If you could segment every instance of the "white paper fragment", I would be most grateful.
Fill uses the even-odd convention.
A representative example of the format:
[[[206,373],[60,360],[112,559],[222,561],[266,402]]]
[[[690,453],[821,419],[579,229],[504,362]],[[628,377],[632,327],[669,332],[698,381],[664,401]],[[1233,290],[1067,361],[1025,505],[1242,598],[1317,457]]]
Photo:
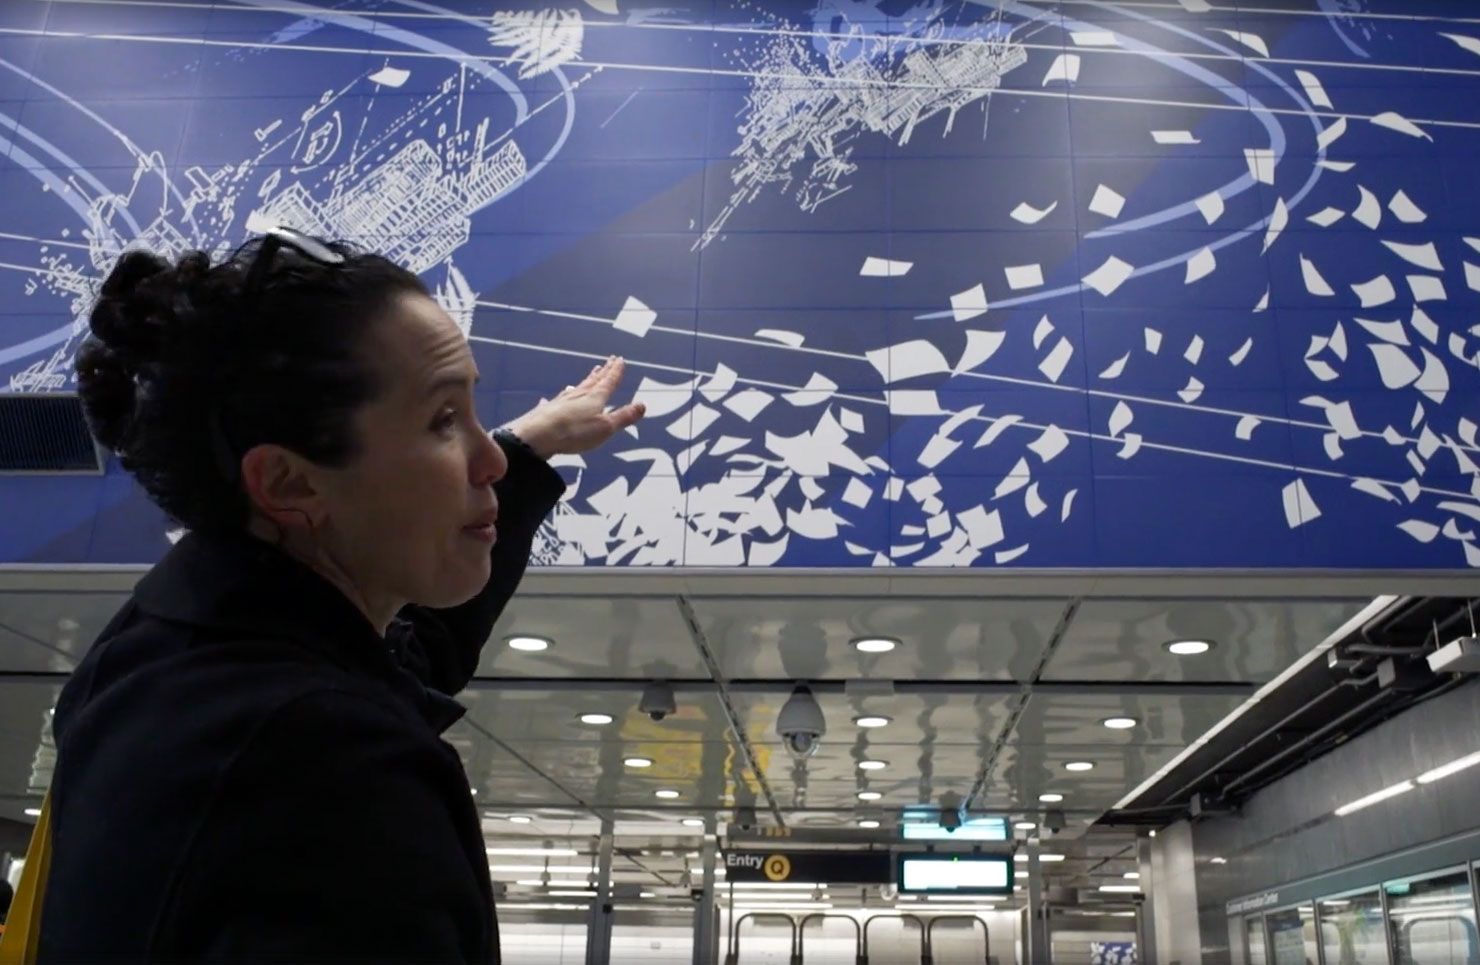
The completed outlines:
[[[1462,441],[1469,447],[1474,448],[1480,445],[1477,441],[1477,425],[1469,419],[1461,416],[1458,421],[1457,428],[1458,433]]]
[[[1046,86],[1051,83],[1061,81],[1073,84],[1078,79],[1081,63],[1081,59],[1079,55],[1071,53],[1064,53],[1057,56],[1044,76],[1040,86]]]
[[[949,513],[943,512],[932,516],[927,520],[926,533],[933,538],[938,538],[951,531],[951,521]]]
[[[968,536],[969,545],[977,551],[1000,542],[1005,536],[1000,514],[997,510],[988,511],[980,504],[957,514],[956,519],[958,524],[963,527]]]
[[[1259,54],[1262,57],[1266,58],[1270,56],[1267,46],[1262,38],[1255,34],[1223,28],[1215,28],[1218,32],[1222,33]]]
[[[1420,543],[1426,544],[1432,542],[1439,534],[1440,530],[1438,526],[1422,520],[1411,519],[1397,524],[1397,528],[1408,534]]]
[[[1440,333],[1438,325],[1421,309],[1415,306],[1410,317],[1410,326],[1432,344],[1436,344]]]
[[[1323,151],[1347,132],[1348,125],[1346,115],[1341,115],[1333,123],[1318,133],[1317,138],[1317,146]]]
[[[1421,369],[1396,345],[1375,343],[1367,345],[1375,360],[1384,386],[1390,390],[1403,388],[1415,382],[1421,376]]]
[[[1440,439],[1428,426],[1424,426],[1416,446],[1419,456],[1425,460],[1430,460],[1443,444]]]
[[[906,489],[917,502],[923,503],[939,494],[943,487],[938,478],[933,475],[927,475],[914,480],[907,485]]]
[[[1426,348],[1419,348],[1426,362],[1423,372],[1413,386],[1437,404],[1443,404],[1450,387],[1450,382],[1447,370],[1440,359]]]
[[[998,551],[994,553],[994,560],[996,564],[1001,565],[1005,564],[1017,559],[1026,553],[1030,547],[1030,544],[1023,544],[1008,550]]]
[[[798,482],[798,486],[801,491],[808,501],[816,501],[824,495],[824,491],[820,483],[813,477],[802,477]]]
[[[1183,355],[1184,359],[1194,365],[1199,364],[1200,360],[1205,344],[1201,336],[1194,335]]]
[[[1329,459],[1333,461],[1339,460],[1343,457],[1344,453],[1341,446],[1341,441],[1339,435],[1333,432],[1327,433],[1322,437],[1324,449]]]
[[[1277,158],[1274,149],[1258,148],[1244,150],[1248,167],[1251,175],[1257,182],[1272,185],[1274,184]]]
[[[1060,521],[1063,522],[1067,521],[1071,513],[1073,504],[1078,491],[1077,489],[1072,489],[1065,494],[1061,502]]]
[[[1041,497],[1039,493],[1039,484],[1035,481],[1028,489],[1025,495],[1025,508],[1030,518],[1035,518],[1043,513],[1047,508],[1047,504]]]
[[[889,390],[884,393],[891,415],[935,415],[944,414],[934,390]]]
[[[1417,479],[1410,478],[1398,487],[1410,504],[1417,501],[1422,492],[1422,488]]]
[[[1334,296],[1335,291],[1324,278],[1312,262],[1302,254],[1300,258],[1303,279],[1307,292],[1313,295],[1326,297]]]
[[[1020,203],[1011,213],[1010,217],[1019,222],[1028,225],[1035,225],[1056,209],[1058,202],[1054,201],[1047,208],[1039,209],[1025,202]]]
[[[771,329],[760,329],[755,332],[755,337],[770,340],[796,348],[801,347],[805,342],[804,336],[798,333],[783,330]]]
[[[1162,333],[1158,330],[1147,327],[1143,329],[1144,347],[1147,352],[1154,355],[1159,353],[1163,338]]]
[[[1423,130],[1407,118],[1395,111],[1387,111],[1370,118],[1373,124],[1405,134],[1413,137],[1422,138],[1432,141],[1433,137]]]
[[[1480,266],[1465,261],[1464,267],[1467,285],[1471,290],[1480,291]]]
[[[1253,313],[1261,313],[1268,310],[1271,292],[1268,286],[1265,292],[1253,309]]]
[[[1151,134],[1155,143],[1165,145],[1194,145],[1202,143],[1188,130],[1153,130]]]
[[[1339,209],[1328,206],[1320,211],[1308,216],[1306,220],[1323,228],[1329,227],[1345,217],[1345,213]]]
[[[860,276],[867,277],[899,277],[907,274],[913,268],[913,262],[894,260],[869,256],[865,260],[860,272]]]
[[[1357,490],[1382,499],[1389,502],[1398,502],[1398,500],[1387,488],[1382,482],[1366,477],[1358,477],[1352,481],[1352,488]]]
[[[885,499],[889,501],[898,501],[903,493],[905,485],[904,479],[898,477],[892,477],[886,482],[885,495]]]
[[[1462,238],[1466,244],[1477,252],[1480,252],[1480,238],[1470,237],[1467,236]]]
[[[1113,362],[1104,370],[1099,374],[1099,378],[1108,380],[1117,378],[1122,374],[1130,356],[1129,351]]]
[[[1181,6],[1189,12],[1207,12],[1213,9],[1208,0],[1178,0]]]
[[[656,313],[638,299],[629,296],[612,325],[618,330],[641,337],[650,330],[657,317]]]
[[[1352,319],[1367,332],[1391,344],[1406,346],[1410,344],[1405,328],[1401,321],[1382,322],[1357,318]]]
[[[957,373],[971,371],[992,357],[1005,341],[1006,332],[973,330],[966,331],[966,346],[953,371]]]
[[[1196,377],[1190,377],[1186,387],[1178,392],[1179,397],[1186,403],[1191,404],[1197,401],[1201,396],[1205,387]]]
[[[1424,421],[1426,414],[1423,407],[1422,400],[1415,402],[1415,409],[1410,421],[1410,428],[1416,429]]]
[[[1297,479],[1282,489],[1283,506],[1288,527],[1293,529],[1310,522],[1319,517],[1321,513],[1302,479]]]
[[[919,464],[928,469],[934,469],[942,462],[959,448],[962,443],[939,434],[931,436],[918,458]]]
[[[1367,308],[1375,307],[1387,304],[1396,298],[1396,291],[1390,279],[1385,275],[1381,275],[1369,281],[1350,286],[1359,299],[1362,307]]]
[[[1073,347],[1067,338],[1060,337],[1057,343],[1047,356],[1039,364],[1038,368],[1051,382],[1058,382],[1073,353]]]
[[[1348,355],[1347,343],[1343,323],[1338,320],[1328,341],[1328,345],[1333,352],[1340,360],[1345,361]]]
[[[1103,215],[1112,218],[1117,218],[1123,209],[1125,202],[1125,198],[1117,192],[1103,184],[1099,184],[1089,206],[1091,212]]]
[[[699,393],[708,401],[717,403],[733,389],[737,380],[737,375],[735,371],[722,363],[717,363],[713,374],[698,389]]]
[[[956,429],[968,422],[977,419],[984,407],[984,404],[976,404],[956,412],[942,423],[937,430],[937,434],[944,436],[951,436]]]
[[[1116,453],[1117,457],[1124,460],[1128,460],[1138,453],[1143,443],[1143,438],[1141,434],[1137,433],[1126,433],[1123,439],[1122,448]]]
[[[843,502],[858,508],[866,508],[873,496],[873,490],[857,477],[851,477],[841,498]]]
[[[1042,286],[1044,282],[1041,266],[1037,264],[1020,266],[1006,266],[1004,270],[1010,290],[1017,290]]]
[[[1283,198],[1278,198],[1271,215],[1265,237],[1262,251],[1267,253],[1272,246],[1289,224],[1289,211]]]
[[[748,440],[742,437],[723,435],[715,441],[710,451],[711,456],[716,457],[722,456],[741,449],[747,444]]]
[[[1205,247],[1187,260],[1185,273],[1184,284],[1191,284],[1213,273],[1216,268],[1216,257],[1210,247]]]
[[[1343,440],[1353,440],[1361,437],[1362,432],[1357,423],[1350,401],[1345,401],[1340,403],[1330,405],[1326,407],[1325,412],[1328,422],[1339,437]]]
[[[1248,337],[1240,347],[1229,358],[1230,364],[1235,367],[1239,366],[1245,359],[1249,353],[1253,345],[1253,341],[1252,337]]]
[[[1470,542],[1476,540],[1476,533],[1471,530],[1462,530],[1459,525],[1458,520],[1454,518],[1449,518],[1445,523],[1442,530],[1442,534],[1447,538],[1452,540]]]
[[[1404,454],[1407,460],[1417,475],[1423,475],[1426,471],[1427,466],[1414,450],[1410,450]]]
[[[722,404],[727,409],[745,421],[750,422],[774,400],[770,394],[754,388],[747,388],[726,399]]]
[[[1427,218],[1427,214],[1421,209],[1400,189],[1395,194],[1389,203],[1388,208],[1400,222],[1410,224],[1423,223]]]
[[[963,322],[986,313],[989,307],[983,285],[979,284],[972,288],[951,296],[951,303],[955,321]]]
[[[1314,106],[1327,109],[1332,109],[1333,105],[1320,80],[1312,72],[1298,69],[1294,72],[1305,92],[1307,97]]]
[[[1359,186],[1360,202],[1356,209],[1352,212],[1352,216],[1355,220],[1369,228],[1374,230],[1379,227],[1382,219],[1382,208],[1376,196],[1364,186]]]
[[[1118,437],[1124,429],[1128,427],[1134,420],[1134,413],[1125,401],[1121,400],[1117,402],[1108,420],[1108,426],[1109,434],[1113,437]]]
[[[1065,450],[1069,444],[1069,438],[1063,430],[1054,425],[1049,425],[1036,440],[1028,444],[1028,448],[1035,452],[1046,463],[1050,462]]]
[[[386,66],[366,78],[371,82],[385,87],[398,88],[404,85],[411,75],[410,70]]]
[[[670,414],[687,405],[698,382],[697,378],[681,384],[672,384],[662,383],[645,376],[641,380],[632,401],[644,403],[648,417],[659,417]]]
[[[1112,255],[1106,262],[1083,279],[1083,282],[1103,295],[1108,297],[1122,285],[1135,271],[1133,266]]]
[[[1208,225],[1216,222],[1226,210],[1226,204],[1220,192],[1215,191],[1197,199],[1195,204]]]
[[[972,448],[979,448],[989,445],[997,439],[1004,431],[1022,420],[1022,415],[1010,414],[995,418],[974,444]]]
[[[864,431],[865,423],[862,414],[854,410],[844,407],[839,407],[838,411],[840,424],[848,433],[859,433]]]
[[[1407,275],[1406,280],[1416,303],[1447,300],[1447,292],[1444,286],[1442,278],[1436,276],[1422,275]]]
[[[1249,415],[1241,417],[1235,428],[1235,433],[1237,438],[1244,441],[1249,441],[1255,428],[1261,424],[1262,420],[1255,416]]]
[[[927,375],[950,372],[949,364],[938,348],[929,341],[917,339],[866,352],[864,356],[886,382],[895,382]]]
[[[1052,334],[1056,330],[1048,316],[1044,314],[1035,327],[1032,337],[1033,345],[1034,349],[1039,349],[1048,335]]]
[[[846,549],[851,555],[860,557],[869,555],[874,552],[867,547],[845,540],[844,545]]]
[[[1427,270],[1440,272],[1444,270],[1435,245],[1431,242],[1422,244],[1406,244],[1384,240],[1382,243],[1401,258],[1416,266]]]
[[[1345,161],[1336,161],[1325,159],[1317,161],[1317,166],[1322,168],[1340,173],[1346,173],[1351,171],[1356,166],[1355,162]]]
[[[1460,35],[1440,32],[1440,35],[1452,41],[1465,50],[1476,54],[1480,54],[1480,39],[1464,35]]]
[[[998,500],[1029,485],[1031,481],[1031,471],[1026,459],[1019,459],[1009,474],[1001,479],[994,492],[993,499]]]
[[[1121,45],[1113,32],[1103,31],[1074,31],[1070,34],[1072,42],[1077,46],[1084,47],[1113,47]]]

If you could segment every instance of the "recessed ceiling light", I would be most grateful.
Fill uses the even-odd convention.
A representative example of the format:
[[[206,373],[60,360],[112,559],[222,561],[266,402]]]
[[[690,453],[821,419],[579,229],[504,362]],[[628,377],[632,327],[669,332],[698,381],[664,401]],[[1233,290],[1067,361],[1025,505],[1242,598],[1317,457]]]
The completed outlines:
[[[900,644],[897,639],[886,637],[862,637],[852,640],[852,646],[861,652],[870,653],[881,653],[890,652]]]
[[[875,791],[861,791],[857,793],[857,798],[862,801],[875,801],[882,798],[882,793]]]
[[[656,798],[667,800],[676,799],[680,796],[678,791],[674,790],[663,789],[655,792]]]
[[[1176,655],[1198,655],[1208,652],[1214,645],[1212,641],[1204,640],[1176,640],[1168,642],[1164,645],[1167,650]]]
[[[41,813],[41,809],[37,808],[27,808],[23,810],[25,815],[31,817],[40,817]]]
[[[686,818],[681,821],[681,824],[688,827],[703,827],[705,823],[703,819],[695,818]]]
[[[515,650],[527,652],[537,652],[546,650],[552,645],[552,641],[547,638],[530,635],[516,635],[506,638],[507,646]]]
[[[1140,873],[1135,871],[1123,873],[1123,878],[1131,880],[1138,880],[1140,877]]]
[[[1210,859],[1210,863],[1217,865],[1222,865],[1227,863],[1227,859],[1220,856],[1216,856]]]
[[[1043,793],[1045,794],[1040,794],[1038,800],[1044,803],[1057,803],[1063,801],[1064,798],[1062,794],[1056,793]]]
[[[1085,761],[1074,761],[1064,764],[1065,770],[1076,772],[1088,771],[1094,768],[1093,762]]]
[[[1027,831],[1036,829],[1037,826],[1035,822],[1029,821],[1021,821],[1014,825],[1015,829],[1020,830]]]
[[[614,719],[611,715],[603,713],[586,713],[579,716],[580,722],[587,725],[600,726],[612,723]]]
[[[1102,725],[1108,729],[1121,730],[1134,728],[1138,722],[1135,718],[1127,717],[1110,717],[1102,721]]]
[[[880,826],[880,822],[876,820],[868,819],[858,821],[858,827],[866,829],[875,829]]]
[[[653,761],[649,759],[641,757],[629,757],[624,760],[624,764],[628,767],[635,768],[646,768],[652,766]]]
[[[508,819],[509,822],[517,824],[528,824],[532,822],[532,817],[525,815],[511,815]]]
[[[880,760],[863,760],[858,763],[858,769],[869,771],[876,770],[881,770],[887,767],[887,762]]]
[[[855,723],[862,728],[877,728],[885,726],[892,722],[892,718],[880,715],[868,715],[855,718]]]

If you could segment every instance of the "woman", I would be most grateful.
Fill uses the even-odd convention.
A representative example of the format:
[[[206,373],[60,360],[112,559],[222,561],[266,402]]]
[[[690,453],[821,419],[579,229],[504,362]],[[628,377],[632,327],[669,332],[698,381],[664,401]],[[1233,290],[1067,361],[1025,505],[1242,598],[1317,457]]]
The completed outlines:
[[[439,736],[465,712],[451,697],[468,683],[495,620],[522,577],[534,532],[565,488],[545,458],[594,448],[643,415],[640,404],[605,410],[624,368],[617,359],[489,437],[473,408],[477,368],[464,336],[415,276],[378,256],[280,229],[215,265],[199,251],[174,264],[142,251],[124,254],[102,287],[77,364],[81,397],[95,435],[188,534],[146,575],[63,689],[53,720],[59,755],[53,786],[53,865],[44,901],[40,961],[498,961],[498,938],[480,821],[458,753]]]

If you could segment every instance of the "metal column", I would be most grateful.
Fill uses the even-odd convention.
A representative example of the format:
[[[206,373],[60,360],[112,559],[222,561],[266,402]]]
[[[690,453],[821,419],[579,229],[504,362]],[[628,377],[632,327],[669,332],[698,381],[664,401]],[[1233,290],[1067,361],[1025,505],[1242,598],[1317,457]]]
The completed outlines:
[[[718,911],[716,902],[717,818],[711,814],[705,821],[705,836],[702,854],[703,875],[701,896],[696,904],[693,951],[693,965],[713,965],[719,960]]]
[[[610,817],[602,820],[598,851],[598,874],[594,897],[588,914],[585,965],[610,965],[613,907],[611,895],[614,842],[614,825]]]
[[[1028,923],[1029,933],[1026,937],[1027,961],[1030,965],[1050,965],[1049,929],[1045,911],[1039,841],[1035,838],[1030,838],[1027,845],[1028,860],[1027,865],[1029,878],[1028,887]]]

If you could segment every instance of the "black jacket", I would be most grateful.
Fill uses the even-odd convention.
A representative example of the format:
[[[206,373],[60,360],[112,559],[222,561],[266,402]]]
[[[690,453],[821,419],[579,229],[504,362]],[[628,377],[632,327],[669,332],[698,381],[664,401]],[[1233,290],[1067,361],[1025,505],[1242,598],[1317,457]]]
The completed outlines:
[[[64,687],[53,719],[59,757],[53,787],[53,861],[43,907],[40,961],[498,962],[498,935],[480,820],[459,754],[439,736],[466,712],[452,697],[469,682],[492,626],[522,577],[534,532],[565,488],[556,472],[532,455],[506,446],[511,466],[497,488],[501,509],[491,580],[476,598],[454,609],[405,608],[383,638],[340,590],[282,552],[251,537],[221,540],[187,534],[143,579]]]

